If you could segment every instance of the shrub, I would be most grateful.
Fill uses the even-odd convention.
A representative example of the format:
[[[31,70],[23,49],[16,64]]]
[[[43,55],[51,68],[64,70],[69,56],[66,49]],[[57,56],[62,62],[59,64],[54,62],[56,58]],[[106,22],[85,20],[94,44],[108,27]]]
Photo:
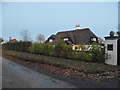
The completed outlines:
[[[29,48],[32,44],[31,42],[27,41],[28,42],[24,42],[20,41],[22,42],[8,42],[4,44],[3,45],[3,49],[12,50],[26,52],[28,52]]]
[[[96,44],[93,44],[92,46],[92,50],[90,52],[92,55],[92,61],[95,62],[99,62],[97,63],[104,62],[105,62],[105,48],[101,48],[101,46]]]
[[[72,52],[71,60],[72,59],[73,59],[81,61],[91,61],[91,57],[92,57],[91,53],[83,51],[76,51]]]
[[[37,43],[33,44],[29,47],[29,52],[35,54],[39,54],[41,50],[41,48],[40,50],[41,45]]]
[[[104,47],[102,50],[101,47],[101,46],[96,44],[90,45],[82,45],[80,46],[80,50],[72,50],[72,45],[68,45],[63,41],[61,41],[55,44],[55,45],[43,43],[36,43],[32,44],[31,42],[17,42],[13,43],[7,42],[9,43],[3,44],[3,45],[5,49],[18,51],[27,52],[29,51],[30,53],[42,55],[51,56],[59,57],[64,58],[76,60],[86,61],[97,62],[104,62],[105,60],[105,51]]]
[[[51,56],[53,50],[53,46],[48,44],[40,43],[36,43],[32,45],[29,47],[29,52],[33,53],[34,54],[44,55]]]
[[[53,46],[48,44],[43,44],[42,52],[42,56],[43,55],[51,56],[53,51]]]
[[[68,45],[63,41],[62,40],[56,44],[54,48],[54,54],[53,52],[54,56],[59,57],[66,58],[70,58],[72,51],[72,46],[70,45]]]
[[[40,43],[36,43],[30,46],[29,51],[30,53],[42,55],[52,56],[66,58],[71,58],[72,50],[72,46],[70,45],[66,45],[63,41],[59,41],[61,42],[58,42],[55,46],[50,44]]]

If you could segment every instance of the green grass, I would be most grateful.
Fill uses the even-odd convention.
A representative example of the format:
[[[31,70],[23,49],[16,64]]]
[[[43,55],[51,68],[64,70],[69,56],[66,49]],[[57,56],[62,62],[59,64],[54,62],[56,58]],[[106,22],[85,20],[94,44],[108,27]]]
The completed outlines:
[[[55,66],[62,68],[70,68],[78,70],[78,71],[90,74],[93,73],[100,73],[104,72],[117,71],[118,69],[118,67],[117,66],[113,66],[107,65],[103,63],[98,64],[98,63],[85,62],[81,61],[72,60],[61,58],[46,56],[33,54],[24,52],[12,51],[8,50],[4,50],[3,53],[4,55],[8,55],[19,59],[22,60],[26,60],[30,61],[35,62],[43,63]]]

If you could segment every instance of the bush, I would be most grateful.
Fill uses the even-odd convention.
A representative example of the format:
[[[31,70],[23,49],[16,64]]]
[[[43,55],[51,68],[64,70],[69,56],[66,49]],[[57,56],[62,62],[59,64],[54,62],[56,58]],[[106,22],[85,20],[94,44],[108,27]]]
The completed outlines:
[[[41,45],[40,45],[36,43],[34,44],[32,44],[29,48],[29,52],[35,54],[39,54],[40,50],[39,50]]]
[[[82,61],[92,61],[91,58],[92,57],[91,53],[83,51],[74,51],[73,53],[72,51],[71,59]]]
[[[3,49],[12,50],[26,52],[28,52],[29,48],[32,44],[32,43],[28,41],[29,42],[24,42],[20,41],[22,42],[8,42],[2,45],[3,47]]]
[[[105,48],[101,48],[101,46],[97,44],[93,44],[92,46],[92,50],[90,52],[92,55],[92,61],[95,62],[99,62],[97,63],[104,62],[105,62]]]
[[[83,61],[87,61],[101,63],[105,62],[105,48],[101,48],[101,45],[95,44],[91,45],[81,45],[80,48],[77,49],[81,49],[79,51],[77,50],[72,51],[72,54],[70,59],[79,60]]]
[[[42,43],[36,43],[30,46],[29,51],[34,54],[45,55],[50,56],[61,57],[66,58],[70,58],[71,56],[72,50],[72,46],[68,45],[67,45],[62,41],[59,42],[55,45],[48,44]]]
[[[36,43],[32,45],[29,47],[29,52],[33,53],[34,54],[44,55],[51,56],[53,50],[53,46],[48,44],[40,43]]]
[[[57,57],[68,58],[70,58],[72,51],[72,46],[71,45],[67,45],[64,41],[61,41],[57,43],[54,48],[54,52],[53,55]]]
[[[30,53],[42,55],[51,56],[64,58],[76,60],[86,61],[95,62],[99,62],[97,63],[104,62],[105,60],[105,51],[104,47],[102,50],[101,47],[101,46],[96,44],[90,45],[81,45],[80,48],[79,52],[78,50],[72,50],[72,45],[68,45],[63,41],[61,41],[55,44],[55,45],[43,43],[36,43],[32,44],[31,42],[19,42],[11,43],[9,42],[3,45],[5,49],[18,51],[27,52],[29,51]]]
[[[41,54],[43,55],[52,56],[53,48],[53,46],[48,44],[41,44],[43,45],[42,48],[42,53]]]

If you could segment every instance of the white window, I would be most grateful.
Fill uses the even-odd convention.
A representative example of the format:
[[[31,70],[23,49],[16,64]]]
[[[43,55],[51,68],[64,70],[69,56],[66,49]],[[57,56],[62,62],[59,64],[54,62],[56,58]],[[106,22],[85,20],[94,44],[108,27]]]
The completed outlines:
[[[68,41],[68,38],[64,38],[64,41]]]
[[[97,41],[96,38],[91,38],[91,42],[92,41],[96,42]]]
[[[49,42],[53,42],[53,39],[49,39]]]

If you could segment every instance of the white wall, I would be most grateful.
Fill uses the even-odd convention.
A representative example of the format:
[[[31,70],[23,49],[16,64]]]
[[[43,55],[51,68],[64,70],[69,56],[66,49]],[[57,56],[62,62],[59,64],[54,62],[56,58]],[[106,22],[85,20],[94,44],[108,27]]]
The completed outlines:
[[[111,56],[107,59],[105,61],[106,64],[115,65],[117,65],[117,39],[112,39],[114,40],[105,40],[105,45],[106,49],[105,52],[109,54],[107,55]],[[107,44],[113,44],[113,51],[107,51]]]

